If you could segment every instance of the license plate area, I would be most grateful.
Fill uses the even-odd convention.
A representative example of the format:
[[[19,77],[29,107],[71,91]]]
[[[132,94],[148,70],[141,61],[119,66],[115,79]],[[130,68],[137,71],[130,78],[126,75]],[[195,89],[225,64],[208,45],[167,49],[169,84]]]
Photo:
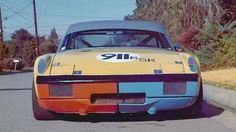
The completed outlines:
[[[120,94],[93,94],[91,97],[91,103],[94,104],[144,104],[145,102],[145,93],[124,93]]]

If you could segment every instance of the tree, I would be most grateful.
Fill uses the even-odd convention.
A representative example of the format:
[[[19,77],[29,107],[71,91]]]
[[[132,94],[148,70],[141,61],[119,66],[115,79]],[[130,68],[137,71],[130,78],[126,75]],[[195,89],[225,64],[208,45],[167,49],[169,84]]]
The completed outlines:
[[[27,66],[32,66],[33,63],[32,62],[36,57],[35,49],[34,38],[26,29],[19,29],[14,32],[11,37],[12,38],[11,45],[9,47],[9,52],[11,57],[20,58],[22,58]]]
[[[131,15],[126,15],[126,17],[125,15],[123,19],[126,21],[134,20],[133,19]]]
[[[3,60],[5,52],[5,45],[2,43],[0,43],[0,61]]]
[[[51,32],[48,38],[48,41],[52,43],[53,44],[57,45],[58,41],[58,36],[56,32],[56,30],[54,27],[51,31]]]
[[[132,16],[128,16],[124,17],[127,19],[144,20],[158,22],[162,23],[166,28],[170,34],[172,39],[178,40],[183,46],[186,49],[199,57],[202,69],[215,69],[232,67],[236,66],[236,13],[236,4],[235,0],[163,0],[165,1],[157,0],[136,0],[137,7]]]
[[[33,66],[35,60],[37,56],[36,57],[36,53],[35,49],[36,47],[33,41],[29,41],[27,44],[26,42],[22,49],[21,58],[23,58],[24,61],[26,66]]]
[[[137,8],[134,11],[133,18],[137,20],[143,20],[154,21],[159,22],[165,25],[171,36],[174,39],[180,34],[186,31],[190,28],[193,27],[200,28],[204,25],[205,19],[208,19],[212,21],[217,23],[220,19],[221,13],[222,15],[222,10],[217,0],[167,0],[163,1],[159,0],[138,0],[137,4],[138,4]]]
[[[12,41],[14,41],[15,44],[22,44],[28,41],[33,41],[34,37],[25,29],[21,29],[17,30],[13,33],[11,37]]]
[[[45,37],[46,36],[39,36],[39,40],[40,44],[46,41],[47,41]]]
[[[223,25],[228,24],[234,21],[235,19],[236,21],[236,12],[235,14],[236,10],[236,1],[234,0],[218,0],[224,11],[224,13],[221,18],[220,24]]]
[[[43,55],[44,54],[51,53],[55,53],[57,48],[57,47],[54,43],[53,45],[50,41],[46,41],[42,43],[41,42],[39,49],[41,54]]]

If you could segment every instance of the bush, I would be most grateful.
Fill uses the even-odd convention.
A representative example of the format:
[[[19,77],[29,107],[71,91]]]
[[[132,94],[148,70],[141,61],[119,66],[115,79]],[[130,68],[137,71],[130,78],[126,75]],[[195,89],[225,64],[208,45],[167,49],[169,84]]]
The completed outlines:
[[[191,27],[190,29],[183,33],[179,36],[177,37],[177,41],[181,43],[183,47],[183,48],[187,49],[191,51],[195,50],[199,47],[199,43],[197,43],[194,39],[194,35],[195,37],[198,33],[199,35],[200,30],[199,29],[195,27]]]
[[[4,71],[3,70],[3,66],[1,60],[0,62],[0,72]]]
[[[2,60],[4,56],[5,49],[5,45],[4,44],[0,42],[0,60]]]
[[[3,69],[15,70],[13,69],[15,69],[15,65],[14,61],[15,59],[19,60],[18,64],[17,65],[16,70],[22,70],[24,67],[24,63],[23,59],[19,58],[12,58],[8,59],[4,59],[2,62],[2,65]]]
[[[223,67],[227,68],[232,67],[236,67],[236,33],[235,36],[225,36],[219,40],[219,47],[217,51],[216,49],[216,53],[215,53],[218,59],[217,61],[221,63],[216,63],[215,67]]]
[[[206,30],[206,26],[204,29],[205,31],[196,37],[196,40],[200,43],[202,43],[200,47],[195,51],[196,55],[199,57],[201,64],[202,69],[205,70],[209,70],[227,68],[236,67],[236,28],[222,27],[214,25],[210,26],[210,30]]]

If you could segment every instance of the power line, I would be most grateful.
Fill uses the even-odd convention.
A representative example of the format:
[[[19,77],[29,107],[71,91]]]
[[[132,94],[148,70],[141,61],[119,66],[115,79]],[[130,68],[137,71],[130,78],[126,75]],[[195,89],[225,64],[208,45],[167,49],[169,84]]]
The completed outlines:
[[[10,7],[0,2],[0,4],[7,8],[13,12],[19,15],[19,17],[20,15],[22,19],[23,18],[28,21],[32,22],[32,20],[20,14],[16,11]]]
[[[67,26],[71,25],[71,23],[69,24],[57,24],[45,25],[41,25],[37,27],[49,27],[62,26]]]
[[[40,31],[51,31],[51,29],[39,29],[41,30],[37,30]],[[60,29],[55,29],[58,30],[67,30],[67,28],[62,28]]]
[[[33,27],[34,24],[28,23],[30,24],[19,26],[11,26],[13,27],[9,26],[11,27],[6,26],[2,27],[5,29],[14,29],[25,28],[29,28]]]
[[[37,27],[62,27],[71,25],[71,23],[69,24],[58,24],[44,25],[40,25]],[[11,27],[3,27],[6,29],[16,29],[24,27],[25,28],[29,28],[33,27],[33,23],[32,25],[28,26],[30,25],[17,26]]]
[[[91,16],[87,16],[77,15],[79,16],[72,15],[68,15],[62,14],[64,15],[58,14],[54,14],[42,13],[38,13],[38,15],[42,16],[46,16],[61,17],[66,17],[81,18],[87,18],[102,19],[119,19],[121,18],[109,17],[101,17]]]
[[[64,31],[62,30],[66,31],[68,29],[66,28],[58,28],[55,30],[60,31]],[[38,31],[51,31],[51,29],[38,29]],[[9,29],[6,31],[14,31],[16,29]],[[29,29],[31,30],[27,30],[30,31],[35,31],[33,29]]]
[[[34,26],[34,24],[30,24],[32,25],[26,27],[26,29],[28,29]]]
[[[29,0],[24,0],[26,1],[32,4],[33,4],[33,2]]]
[[[20,13],[26,9],[28,7],[32,5],[33,4],[27,4],[27,5],[17,11],[10,15],[6,17],[4,17],[8,19]]]
[[[6,5],[10,5],[7,7],[11,6],[10,7],[17,9],[16,10],[12,9],[15,11],[18,9],[15,5],[10,2],[6,0],[2,0],[6,3],[8,4]],[[28,15],[24,13],[21,13],[25,16],[23,17],[28,17]],[[27,7],[31,5],[33,3],[28,4],[30,5],[26,5]],[[2,1],[2,3],[3,3],[3,2]],[[24,7],[23,6],[23,8],[24,8]]]
[[[15,5],[10,2],[6,0],[2,0],[9,5],[8,8],[10,6],[16,9],[17,9]],[[19,14],[19,15],[27,18],[28,20],[28,15],[26,14]],[[13,12],[17,12],[17,11],[13,9],[12,8],[10,9],[11,11],[14,10]],[[29,5],[33,3],[31,1],[31,3]],[[3,2],[2,1],[2,3],[3,3]],[[7,6],[7,5],[6,4],[6,6]],[[12,9],[13,10],[11,10],[11,9]],[[31,21],[31,18],[30,19]]]

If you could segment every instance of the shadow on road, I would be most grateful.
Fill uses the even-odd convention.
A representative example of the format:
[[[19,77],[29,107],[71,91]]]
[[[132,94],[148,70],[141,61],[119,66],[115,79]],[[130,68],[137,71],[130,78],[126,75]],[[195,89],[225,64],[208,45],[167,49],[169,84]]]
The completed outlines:
[[[62,115],[58,115],[58,119],[60,120],[78,122],[90,122],[94,123],[105,122],[130,122],[149,121],[156,121],[175,120],[192,119],[194,118],[192,117],[185,117],[178,114],[173,111],[168,111],[164,112],[159,112],[159,114],[155,115],[149,115],[145,113],[131,114],[93,114],[85,116],[71,115],[66,115],[68,114]],[[203,118],[208,118],[213,117],[219,115],[224,111],[222,108],[218,108],[206,102],[204,102],[202,114],[198,117],[193,119]]]

